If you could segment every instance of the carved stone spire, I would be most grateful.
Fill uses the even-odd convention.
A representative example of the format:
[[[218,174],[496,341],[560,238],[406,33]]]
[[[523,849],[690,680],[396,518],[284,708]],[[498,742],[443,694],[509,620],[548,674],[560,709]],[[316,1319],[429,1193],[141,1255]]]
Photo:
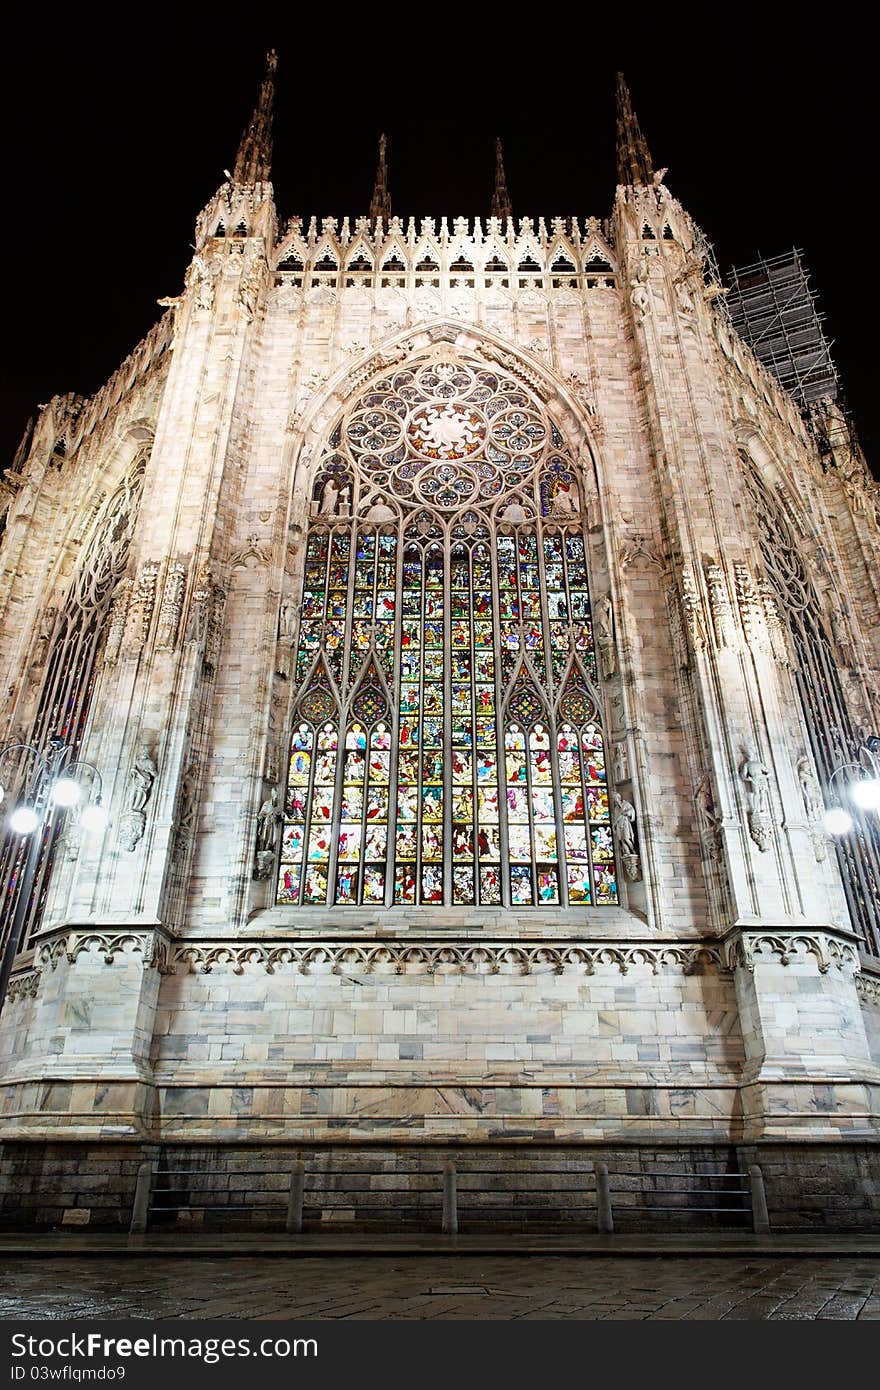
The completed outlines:
[[[630,185],[650,185],[654,179],[654,171],[649,149],[640,128],[623,73],[617,73],[617,151],[618,183]]]
[[[495,182],[491,208],[491,215],[500,219],[512,219],[512,208],[504,169],[502,143],[500,138],[496,138],[496,155]]]
[[[277,55],[274,49],[267,55],[267,68],[257,105],[240,141],[234,167],[233,181],[238,184],[250,184],[269,181],[271,171],[272,147],[272,120],[275,90],[275,73],[277,65]]]
[[[391,203],[388,185],[388,172],[386,155],[387,143],[387,138],[384,133],[380,136],[379,145],[379,158],[369,212],[369,217],[372,222],[380,218],[387,224],[391,216]]]

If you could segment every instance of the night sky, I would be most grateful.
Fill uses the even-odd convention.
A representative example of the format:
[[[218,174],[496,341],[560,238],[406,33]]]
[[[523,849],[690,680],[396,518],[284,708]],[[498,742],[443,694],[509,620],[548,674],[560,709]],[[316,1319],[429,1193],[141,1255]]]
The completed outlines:
[[[6,213],[2,459],[8,463],[30,413],[55,393],[94,393],[159,316],[158,298],[180,292],[198,212],[224,177],[257,94],[268,47],[279,49],[274,181],[279,217],[367,213],[379,134],[388,131],[393,211],[401,216],[488,214],[492,188],[495,134],[502,135],[514,215],[609,215],[614,191],[614,72],[623,68],[656,166],[669,165],[667,184],[712,239],[722,269],[800,246],[826,319],[848,406],[875,472],[880,472],[880,440],[872,331],[877,322],[877,218],[868,205],[876,187],[876,73],[866,5],[655,6],[642,17],[615,24],[612,6],[534,4],[521,20],[503,7],[459,3],[419,9],[290,5],[186,10],[182,19],[153,6],[48,19],[38,7],[6,34],[3,77]]]

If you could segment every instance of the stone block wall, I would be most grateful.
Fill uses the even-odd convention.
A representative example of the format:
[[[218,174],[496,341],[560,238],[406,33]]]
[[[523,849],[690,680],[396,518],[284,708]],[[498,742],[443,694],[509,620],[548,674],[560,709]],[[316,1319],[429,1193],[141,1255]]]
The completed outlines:
[[[443,1166],[455,1164],[460,1233],[513,1230],[596,1231],[596,1163],[607,1164],[616,1232],[750,1231],[747,1168],[757,1162],[763,1171],[772,1232],[880,1232],[880,1155],[875,1145],[796,1144],[472,1145],[465,1147],[378,1144],[260,1145],[6,1143],[0,1151],[0,1230],[57,1229],[128,1230],[140,1162],[156,1164],[149,1231],[284,1231],[292,1164],[299,1159],[305,1165],[304,1230],[308,1232],[441,1232]]]

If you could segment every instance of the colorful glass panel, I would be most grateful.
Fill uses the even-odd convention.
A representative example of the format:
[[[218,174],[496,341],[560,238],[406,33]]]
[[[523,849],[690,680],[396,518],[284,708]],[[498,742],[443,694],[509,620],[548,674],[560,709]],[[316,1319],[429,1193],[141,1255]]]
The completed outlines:
[[[430,358],[374,380],[341,418],[321,466],[306,549],[295,674],[300,686],[279,856],[278,902],[307,904],[605,905],[619,900],[603,742],[598,716],[586,543],[580,512],[585,483],[542,405],[518,381],[457,360],[438,347]]]

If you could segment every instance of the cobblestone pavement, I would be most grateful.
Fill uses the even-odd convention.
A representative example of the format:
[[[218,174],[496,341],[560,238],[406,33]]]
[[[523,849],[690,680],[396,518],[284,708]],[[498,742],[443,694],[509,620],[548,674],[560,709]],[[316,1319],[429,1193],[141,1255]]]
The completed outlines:
[[[794,1258],[721,1257],[603,1258],[517,1255],[440,1257],[420,1254],[412,1257],[312,1258],[34,1258],[20,1261],[0,1275],[0,1317],[5,1319],[102,1317],[280,1319],[655,1319],[826,1320],[880,1319],[880,1260],[825,1256]]]

